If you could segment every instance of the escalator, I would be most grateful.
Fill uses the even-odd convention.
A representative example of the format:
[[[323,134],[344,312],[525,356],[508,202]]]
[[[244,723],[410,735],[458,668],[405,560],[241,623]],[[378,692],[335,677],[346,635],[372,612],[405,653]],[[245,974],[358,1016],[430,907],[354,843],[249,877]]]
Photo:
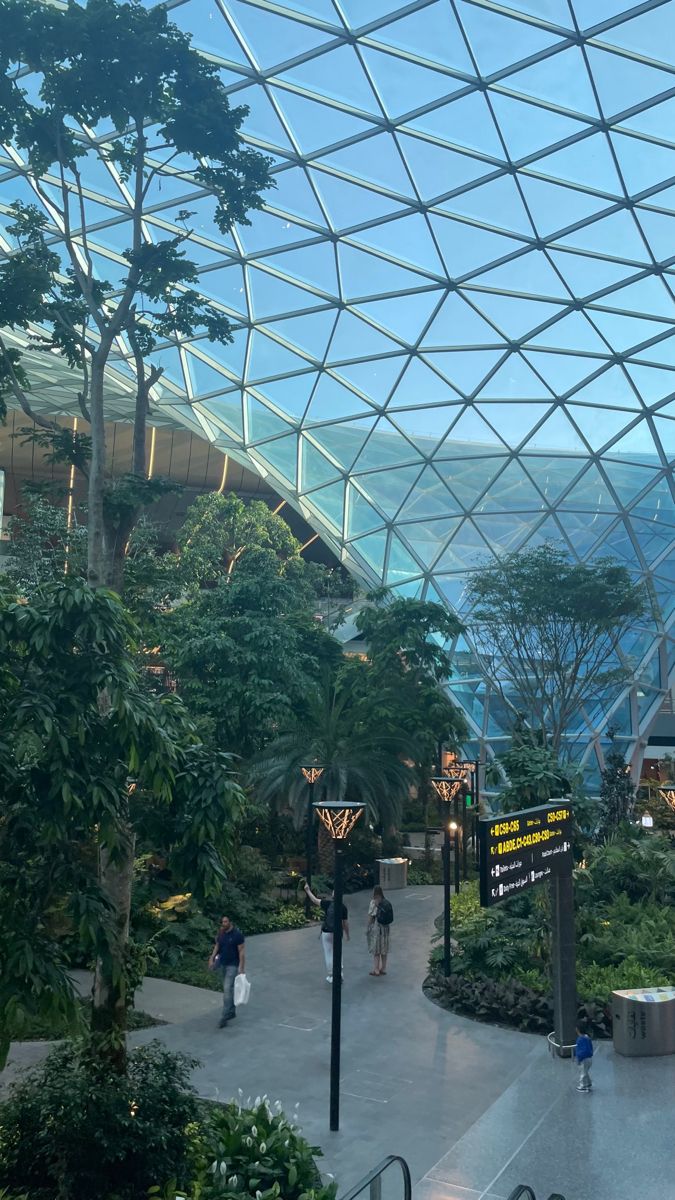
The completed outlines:
[[[528,1185],[522,1184],[518,1184],[512,1191],[506,1200],[538,1200],[532,1188]],[[565,1198],[559,1193],[551,1193],[546,1200],[565,1200]]]
[[[412,1200],[412,1185],[410,1173],[407,1163],[399,1156],[393,1155],[387,1157],[364,1178],[340,1198],[340,1200]],[[535,1193],[529,1185],[517,1184],[506,1200],[537,1200]],[[549,1194],[546,1200],[565,1200],[564,1196],[557,1192]]]

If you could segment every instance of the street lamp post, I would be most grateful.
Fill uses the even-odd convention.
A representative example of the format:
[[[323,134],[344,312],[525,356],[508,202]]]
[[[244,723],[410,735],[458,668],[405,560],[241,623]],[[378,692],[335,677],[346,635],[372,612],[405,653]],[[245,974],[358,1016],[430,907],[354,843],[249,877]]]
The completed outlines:
[[[460,834],[460,826],[458,821],[454,820],[449,823],[449,829],[453,836],[454,844],[454,882],[455,894],[458,894],[460,890],[460,848],[459,844]]]
[[[313,841],[314,811],[314,791],[316,782],[320,779],[325,768],[316,764],[309,764],[300,768],[303,775],[309,786],[308,790],[309,794],[306,819],[306,881],[310,888],[312,883],[312,863]],[[310,916],[312,904],[309,895],[305,894],[305,913],[308,920]]]
[[[444,915],[444,973],[447,979],[451,973],[451,920],[450,897],[450,832],[447,809],[443,816],[443,829],[444,833],[443,852]],[[449,807],[459,790],[463,782],[463,777],[440,775],[432,777],[431,782],[436,793],[444,808]],[[457,870],[458,859],[455,853],[455,870]]]
[[[342,951],[342,910],[343,902],[342,849],[357,821],[365,809],[365,804],[361,802],[339,802],[334,801],[315,804],[318,816],[333,839],[335,852],[333,904],[332,1006],[331,1028],[330,1097],[330,1131],[339,1131],[341,1024]]]

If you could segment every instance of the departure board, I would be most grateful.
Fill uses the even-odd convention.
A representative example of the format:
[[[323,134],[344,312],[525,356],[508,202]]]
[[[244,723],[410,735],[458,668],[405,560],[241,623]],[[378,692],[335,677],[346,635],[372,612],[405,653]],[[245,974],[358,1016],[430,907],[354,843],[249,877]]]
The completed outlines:
[[[490,907],[533,886],[546,881],[553,875],[573,870],[571,822],[571,810],[566,801],[555,801],[537,808],[481,819],[479,823],[480,855],[479,859],[480,899],[481,906]]]

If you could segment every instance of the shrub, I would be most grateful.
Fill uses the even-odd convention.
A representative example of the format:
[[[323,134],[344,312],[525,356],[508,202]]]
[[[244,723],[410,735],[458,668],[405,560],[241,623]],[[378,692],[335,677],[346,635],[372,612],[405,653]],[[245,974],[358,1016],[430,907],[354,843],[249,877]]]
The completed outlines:
[[[577,974],[577,991],[590,1002],[608,1003],[614,990],[666,986],[672,983],[672,978],[665,973],[648,968],[634,958],[628,957],[617,965],[601,966],[594,962],[580,965]]]
[[[317,1147],[310,1146],[284,1115],[278,1102],[272,1107],[264,1097],[249,1108],[234,1104],[222,1106],[210,1105],[205,1110],[205,1117],[193,1142],[193,1158],[195,1193],[203,1200],[246,1198],[273,1200],[278,1197],[288,1200],[335,1200],[335,1184],[323,1188],[314,1157],[322,1153]]]
[[[431,998],[444,1007],[479,1020],[513,1026],[523,1031],[548,1034],[553,1027],[553,1011],[551,998],[541,996],[516,980],[502,981],[482,976],[468,976],[458,971],[447,978],[438,973],[432,973],[425,982],[424,991]]]
[[[197,1115],[197,1103],[188,1084],[189,1070],[196,1064],[185,1056],[172,1054],[155,1042],[129,1053],[127,1076],[117,1076],[91,1057],[88,1043],[69,1043],[54,1049],[42,1066],[12,1088],[9,1098],[2,1104],[0,1127],[0,1176],[11,1191],[25,1191],[30,1200],[54,1200],[55,1195],[70,1200],[138,1200],[156,1180],[159,1162],[164,1179],[174,1178],[183,1183],[188,1177],[188,1128]]]

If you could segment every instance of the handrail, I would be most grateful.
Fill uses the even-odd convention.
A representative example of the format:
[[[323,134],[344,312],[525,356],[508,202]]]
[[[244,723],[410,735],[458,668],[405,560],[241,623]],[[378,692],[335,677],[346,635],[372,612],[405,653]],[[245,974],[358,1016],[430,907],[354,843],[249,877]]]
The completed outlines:
[[[532,1188],[529,1185],[519,1184],[512,1190],[507,1200],[536,1200],[535,1194]]]
[[[366,1176],[339,1199],[342,1200],[356,1200],[366,1189],[370,1190],[371,1197],[375,1198],[379,1190],[380,1179],[385,1170],[394,1163],[398,1163],[402,1172],[404,1189],[403,1194],[403,1200],[411,1200],[412,1194],[412,1184],[410,1170],[406,1160],[397,1155],[389,1155],[384,1159]]]

